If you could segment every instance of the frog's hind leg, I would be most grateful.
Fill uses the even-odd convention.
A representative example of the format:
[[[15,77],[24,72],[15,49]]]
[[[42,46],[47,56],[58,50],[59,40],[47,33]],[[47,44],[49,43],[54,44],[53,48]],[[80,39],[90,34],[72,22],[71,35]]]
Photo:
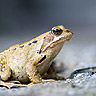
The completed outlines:
[[[11,76],[11,70],[9,66],[0,64],[0,79],[4,81],[7,81]]]
[[[9,66],[2,64],[0,64],[0,86],[5,86],[7,84],[5,82],[10,78],[11,74],[11,70]]]
[[[16,81],[15,82],[13,81],[8,82],[8,80],[11,76],[11,70],[9,66],[7,65],[0,64],[0,86],[3,86],[9,88],[18,86],[17,87],[27,86],[26,85],[18,84],[20,82]],[[16,83],[17,83],[17,84],[16,85]]]
[[[49,79],[62,80],[66,80],[64,77],[60,76],[58,76],[53,66],[54,65],[51,65],[47,72],[46,72],[42,78],[45,79]]]

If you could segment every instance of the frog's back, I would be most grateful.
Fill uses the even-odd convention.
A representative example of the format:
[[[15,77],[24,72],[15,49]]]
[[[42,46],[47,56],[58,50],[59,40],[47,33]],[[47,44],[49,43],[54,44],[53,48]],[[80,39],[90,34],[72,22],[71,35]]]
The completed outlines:
[[[30,58],[31,58],[35,55],[33,54],[36,54],[38,50],[39,50],[42,43],[42,37],[43,37],[41,34],[40,36],[33,39],[27,42],[22,43],[18,44],[15,45],[0,53],[0,63],[3,64],[7,64],[11,69],[13,74],[12,74],[14,79],[18,78],[19,80],[22,79],[21,81],[23,80],[24,82],[24,77],[27,81],[26,77],[27,78],[26,72],[25,69],[26,64]]]
[[[6,50],[0,53],[0,58],[5,57],[5,61],[7,62],[10,61],[10,62],[15,59],[16,60],[18,61],[22,59],[22,60],[26,61],[23,59],[27,59],[27,60],[31,58],[33,56],[35,55],[33,54],[36,54],[38,50],[39,50],[41,45],[43,41],[43,39],[42,41],[43,37],[47,34],[47,32],[29,41],[22,43],[14,45],[10,47]]]

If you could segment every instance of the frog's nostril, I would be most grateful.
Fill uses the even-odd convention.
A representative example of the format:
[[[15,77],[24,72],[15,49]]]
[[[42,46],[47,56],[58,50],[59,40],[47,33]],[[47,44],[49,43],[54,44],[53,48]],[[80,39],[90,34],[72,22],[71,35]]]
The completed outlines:
[[[72,35],[74,35],[73,31],[72,33],[71,31]]]
[[[69,29],[65,29],[67,30],[65,31],[69,33],[71,31]]]

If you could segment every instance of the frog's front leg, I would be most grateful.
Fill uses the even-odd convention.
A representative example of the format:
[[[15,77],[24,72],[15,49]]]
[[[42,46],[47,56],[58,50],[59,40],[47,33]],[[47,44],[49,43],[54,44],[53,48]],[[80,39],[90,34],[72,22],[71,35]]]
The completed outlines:
[[[41,56],[38,55],[37,57],[37,55],[35,56],[29,60],[29,61],[26,65],[26,72],[30,80],[34,83],[38,83],[42,82],[41,76],[40,75],[37,70],[36,65],[37,65],[39,60],[40,60]]]
[[[46,79],[50,79],[61,80],[67,80],[62,76],[58,76],[53,66],[54,65],[51,65],[47,72],[44,74],[42,78]]]
[[[54,80],[43,80],[41,76],[36,67],[41,59],[43,58],[43,56],[39,54],[35,55],[32,59],[30,59],[26,66],[26,72],[29,77],[29,78],[31,82],[29,85],[35,84],[38,83],[51,82],[56,81]]]

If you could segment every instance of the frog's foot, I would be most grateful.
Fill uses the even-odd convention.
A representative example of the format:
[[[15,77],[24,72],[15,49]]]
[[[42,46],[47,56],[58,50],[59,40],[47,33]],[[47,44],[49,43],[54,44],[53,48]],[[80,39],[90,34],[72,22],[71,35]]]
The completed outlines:
[[[30,86],[34,84],[38,84],[42,83],[53,82],[57,80],[49,79],[44,80],[46,79],[42,79],[42,81],[37,83],[36,82],[32,82],[27,85],[28,86]]]
[[[3,81],[0,81],[0,86],[5,87],[10,89],[10,88],[16,88],[16,87],[25,87],[29,85],[25,85],[25,84],[17,84],[20,82],[17,83],[17,82],[13,83],[12,82],[3,82]],[[16,83],[16,84],[15,84]]]
[[[47,74],[46,72],[42,78],[45,79],[49,79],[62,80],[67,80],[62,76],[58,76],[55,71],[52,65],[51,65],[47,72]]]

